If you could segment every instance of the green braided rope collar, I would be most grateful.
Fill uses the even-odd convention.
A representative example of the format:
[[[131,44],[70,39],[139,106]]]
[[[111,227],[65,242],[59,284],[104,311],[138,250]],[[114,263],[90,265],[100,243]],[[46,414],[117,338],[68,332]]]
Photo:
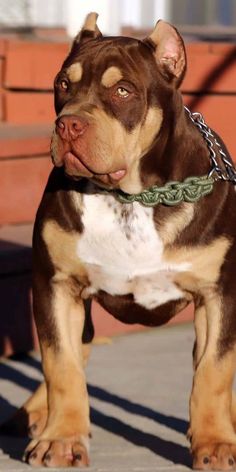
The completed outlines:
[[[160,187],[156,185],[138,194],[128,194],[120,190],[116,190],[114,193],[117,199],[122,203],[129,203],[138,202],[146,206],[152,207],[159,204],[162,204],[170,206],[175,206],[182,202],[186,202],[193,203],[197,201],[202,197],[212,192],[214,181],[212,177],[205,176],[199,177],[188,177],[183,182],[173,181],[168,183],[164,186]]]

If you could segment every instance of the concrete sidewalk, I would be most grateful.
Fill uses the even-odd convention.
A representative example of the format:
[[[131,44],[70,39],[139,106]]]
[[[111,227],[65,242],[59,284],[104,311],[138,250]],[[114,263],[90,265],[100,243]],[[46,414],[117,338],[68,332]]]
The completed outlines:
[[[111,345],[94,345],[87,373],[90,395],[93,438],[91,442],[91,466],[87,472],[154,472],[175,471],[182,472],[190,470],[191,460],[188,451],[188,443],[185,436],[188,425],[188,402],[192,378],[192,362],[191,355],[193,343],[193,329],[191,325],[177,325],[114,338]],[[0,422],[14,411],[15,407],[22,404],[30,392],[34,390],[41,378],[39,357],[33,355],[22,360],[5,360],[0,365]],[[19,460],[27,440],[18,438],[0,437],[0,471],[24,471],[32,469]]]

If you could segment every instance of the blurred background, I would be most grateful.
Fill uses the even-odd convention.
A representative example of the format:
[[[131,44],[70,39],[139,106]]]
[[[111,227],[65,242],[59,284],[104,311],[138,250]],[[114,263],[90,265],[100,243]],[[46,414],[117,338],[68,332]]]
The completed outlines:
[[[155,19],[161,18],[179,25],[186,26],[199,26],[201,31],[205,25],[205,33],[221,31],[230,32],[230,27],[234,27],[236,20],[236,4],[235,0],[96,0],[66,0],[40,0],[0,0],[0,24],[2,28],[30,28],[39,26],[56,28],[60,27],[64,28],[69,35],[75,34],[81,24],[86,13],[90,11],[97,11],[101,16],[100,20],[100,25],[104,32],[108,34],[117,34],[121,32],[123,27],[130,27],[141,30],[151,28]]]
[[[188,60],[188,71],[182,86],[184,103],[194,111],[201,111],[209,125],[222,136],[232,155],[236,159],[235,125],[236,121],[236,0],[49,0],[0,0],[0,301],[0,356],[28,350],[38,344],[32,319],[31,298],[31,247],[32,227],[38,205],[51,168],[49,149],[51,130],[55,118],[53,102],[53,80],[68,52],[72,36],[76,34],[89,11],[96,11],[100,14],[98,24],[103,33],[131,35],[140,38],[145,37],[152,29],[157,19],[162,18],[175,24],[185,38]],[[108,335],[140,328],[123,326],[104,313],[95,305],[93,309],[97,335]],[[189,309],[175,320],[190,319],[193,313]]]

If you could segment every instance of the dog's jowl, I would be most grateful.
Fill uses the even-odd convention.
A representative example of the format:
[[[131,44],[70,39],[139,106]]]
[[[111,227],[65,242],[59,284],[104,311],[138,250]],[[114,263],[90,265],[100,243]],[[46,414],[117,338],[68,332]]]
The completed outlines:
[[[55,165],[50,177],[37,214],[34,233],[34,265],[33,286],[34,310],[41,347],[45,381],[18,414],[27,414],[30,434],[33,438],[25,452],[25,461],[34,466],[81,466],[89,464],[89,440],[90,432],[89,405],[84,370],[93,331],[88,305],[92,296],[113,315],[124,322],[157,326],[167,321],[190,302],[194,303],[196,340],[194,352],[194,376],[190,404],[190,421],[189,434],[194,468],[228,470],[235,467],[236,451],[236,403],[232,393],[232,385],[236,361],[236,281],[235,272],[236,194],[225,164],[226,158],[233,174],[234,170],[224,145],[214,133],[209,135],[210,143],[204,137],[204,123],[199,116],[193,115],[184,107],[179,89],[186,71],[186,59],[183,41],[174,27],[162,21],[158,22],[151,35],[142,41],[124,37],[103,37],[97,26],[95,13],[91,13],[87,18],[55,80],[55,107],[57,115],[51,146],[52,159]],[[211,149],[215,151],[215,169]]]

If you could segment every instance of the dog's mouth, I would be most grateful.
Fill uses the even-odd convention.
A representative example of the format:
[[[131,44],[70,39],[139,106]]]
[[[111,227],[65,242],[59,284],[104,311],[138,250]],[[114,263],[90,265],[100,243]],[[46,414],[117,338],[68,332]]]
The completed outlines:
[[[90,179],[94,178],[102,183],[106,185],[115,185],[119,183],[121,179],[125,176],[127,172],[125,168],[116,170],[106,173],[100,173],[96,172],[89,168],[87,164],[84,163],[82,157],[77,155],[70,151],[67,151],[64,156],[63,161],[66,174],[72,178],[85,177]]]

